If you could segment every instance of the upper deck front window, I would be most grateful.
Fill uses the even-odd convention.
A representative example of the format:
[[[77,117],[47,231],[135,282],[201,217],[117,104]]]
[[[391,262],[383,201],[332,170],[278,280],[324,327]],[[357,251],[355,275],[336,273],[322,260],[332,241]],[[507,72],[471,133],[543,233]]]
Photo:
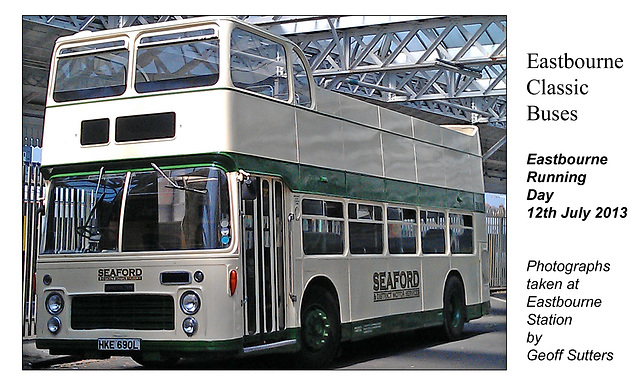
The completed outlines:
[[[231,34],[231,78],[234,86],[284,101],[289,100],[288,82],[287,78],[285,50],[283,45],[236,27]]]
[[[292,65],[293,71],[294,88],[295,96],[294,100],[296,104],[301,106],[310,107],[311,105],[311,93],[310,86],[306,70],[303,63],[302,58],[296,53],[294,57]]]
[[[312,106],[310,83],[310,77],[303,62],[304,56],[297,52],[289,59],[285,45],[269,38],[231,25],[225,27],[233,28],[230,35],[220,33],[218,25],[184,27],[176,30],[161,30],[153,29],[136,37],[132,33],[128,36],[101,37],[94,42],[66,42],[57,53],[52,95],[55,102],[63,102],[148,93],[213,86],[229,76],[234,87],[287,102],[293,100],[292,104],[308,107]],[[230,58],[229,68],[220,68],[220,55]],[[222,43],[222,49],[230,49],[221,53],[220,36],[230,37],[229,45]]]
[[[219,45],[213,28],[193,31],[177,32],[161,35],[143,37],[140,41],[136,56],[136,69],[135,90],[140,93],[215,85],[219,79]]]
[[[53,99],[57,102],[61,102],[104,97],[121,95],[125,92],[126,84],[128,59],[129,55],[123,40],[98,43],[61,49],[58,55],[58,59],[54,82]]]

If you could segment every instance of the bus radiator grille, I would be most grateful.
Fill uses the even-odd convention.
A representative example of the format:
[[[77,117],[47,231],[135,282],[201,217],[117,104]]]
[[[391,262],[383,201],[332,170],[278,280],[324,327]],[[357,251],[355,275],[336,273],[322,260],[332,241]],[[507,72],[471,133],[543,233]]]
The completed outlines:
[[[107,329],[152,330],[174,330],[174,301],[171,296],[161,295],[148,295],[132,294],[130,295],[86,295],[73,297],[71,305],[71,328],[76,330]]]

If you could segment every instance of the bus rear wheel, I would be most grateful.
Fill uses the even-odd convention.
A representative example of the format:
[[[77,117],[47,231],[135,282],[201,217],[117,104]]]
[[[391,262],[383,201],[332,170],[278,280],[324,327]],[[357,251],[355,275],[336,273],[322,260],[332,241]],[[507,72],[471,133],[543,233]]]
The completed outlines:
[[[303,302],[301,321],[301,332],[300,336],[301,348],[298,358],[299,365],[305,368],[320,368],[325,367],[331,363],[337,353],[340,341],[340,328],[338,304],[331,294],[325,290],[312,286]]]
[[[444,336],[449,340],[458,340],[462,335],[463,328],[466,320],[466,304],[465,300],[464,287],[462,282],[459,278],[454,276],[447,280],[445,287],[444,296],[443,319],[444,317],[443,332]]]

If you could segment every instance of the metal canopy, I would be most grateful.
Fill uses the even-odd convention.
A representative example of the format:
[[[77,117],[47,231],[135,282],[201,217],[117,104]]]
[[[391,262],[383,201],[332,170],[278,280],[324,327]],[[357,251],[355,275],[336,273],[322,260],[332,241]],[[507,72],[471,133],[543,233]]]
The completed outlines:
[[[506,16],[236,16],[241,20],[257,25],[273,33],[285,36],[300,46],[309,60],[316,83],[325,88],[350,95],[440,124],[473,124],[479,127],[485,167],[485,187],[488,192],[506,193]],[[23,16],[23,135],[26,141],[41,140],[42,121],[49,64],[54,41],[59,37],[84,30],[94,31],[182,19],[190,16]]]
[[[245,21],[251,22],[275,33],[286,36],[298,44],[306,53],[318,84],[329,89],[381,100],[391,103],[398,103],[473,123],[488,123],[500,127],[506,126],[506,17],[459,17],[401,18],[359,17],[352,16],[307,20],[296,18],[278,18],[275,22],[259,17],[246,17]]]

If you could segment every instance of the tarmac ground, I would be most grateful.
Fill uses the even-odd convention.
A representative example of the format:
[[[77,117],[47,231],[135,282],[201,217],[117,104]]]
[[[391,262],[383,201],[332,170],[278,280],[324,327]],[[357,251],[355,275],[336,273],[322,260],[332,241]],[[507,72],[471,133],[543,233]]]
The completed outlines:
[[[66,355],[50,355],[47,350],[37,349],[35,345],[35,340],[32,339],[22,340],[22,369],[35,369],[48,367],[52,365],[76,361],[80,359],[79,357]]]

